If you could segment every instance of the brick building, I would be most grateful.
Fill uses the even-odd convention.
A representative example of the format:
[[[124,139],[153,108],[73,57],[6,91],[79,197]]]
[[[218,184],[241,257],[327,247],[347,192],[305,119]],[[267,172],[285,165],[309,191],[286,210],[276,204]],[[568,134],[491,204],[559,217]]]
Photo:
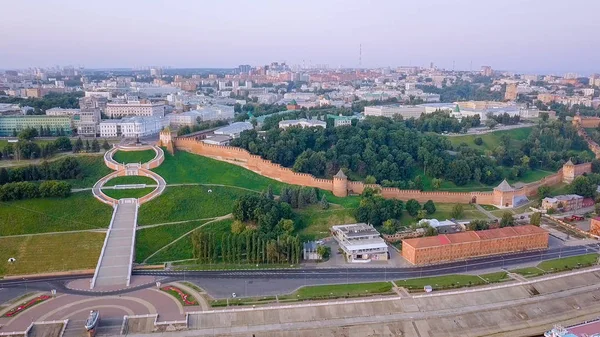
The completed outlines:
[[[411,263],[416,265],[446,262],[481,256],[548,248],[548,232],[536,226],[530,225],[521,226],[492,229],[480,231],[472,231],[428,237],[407,239],[402,241],[402,256]]]

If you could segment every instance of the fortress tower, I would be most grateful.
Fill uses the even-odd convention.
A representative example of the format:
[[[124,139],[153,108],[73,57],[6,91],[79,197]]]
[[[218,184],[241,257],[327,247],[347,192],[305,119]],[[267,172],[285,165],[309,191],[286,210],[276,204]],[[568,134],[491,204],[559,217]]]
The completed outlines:
[[[173,136],[171,131],[169,127],[167,127],[161,131],[159,135],[159,143],[158,145],[162,147],[166,147],[168,151],[172,154],[174,154],[175,150],[175,148],[173,142]]]
[[[346,197],[348,194],[348,181],[347,176],[343,173],[341,168],[337,174],[333,176],[333,193],[335,196],[342,197]]]
[[[562,170],[563,176],[563,182],[567,183],[571,183],[575,178],[576,177],[575,166],[570,159],[563,166]]]

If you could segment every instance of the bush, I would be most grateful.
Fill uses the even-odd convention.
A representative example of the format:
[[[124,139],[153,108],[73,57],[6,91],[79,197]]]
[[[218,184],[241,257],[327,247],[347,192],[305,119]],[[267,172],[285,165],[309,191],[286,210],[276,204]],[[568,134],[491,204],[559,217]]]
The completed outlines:
[[[475,140],[474,141],[475,145],[481,146],[483,143],[483,141],[481,137],[477,137],[473,139]]]
[[[70,195],[71,191],[71,185],[65,182],[57,181],[43,181],[40,185],[30,182],[19,182],[3,184],[0,188],[0,200],[4,201],[8,201],[24,199],[30,199],[42,197],[66,197]]]

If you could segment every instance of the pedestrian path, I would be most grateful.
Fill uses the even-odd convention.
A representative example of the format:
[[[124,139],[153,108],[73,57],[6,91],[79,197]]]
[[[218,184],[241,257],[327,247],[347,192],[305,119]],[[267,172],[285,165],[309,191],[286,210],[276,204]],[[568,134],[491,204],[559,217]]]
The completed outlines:
[[[121,199],[116,207],[99,260],[91,286],[92,289],[99,287],[120,285],[129,286],[134,252],[135,234],[137,223],[138,204],[136,199]]]

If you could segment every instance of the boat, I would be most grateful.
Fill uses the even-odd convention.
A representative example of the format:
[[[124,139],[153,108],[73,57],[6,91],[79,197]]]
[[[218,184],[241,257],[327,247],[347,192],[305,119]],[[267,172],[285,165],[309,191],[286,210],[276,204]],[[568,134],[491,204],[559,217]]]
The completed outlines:
[[[87,331],[89,331],[95,329],[99,321],[100,315],[99,316],[99,311],[96,310],[92,310],[91,309],[90,314],[85,323],[85,327]]]

